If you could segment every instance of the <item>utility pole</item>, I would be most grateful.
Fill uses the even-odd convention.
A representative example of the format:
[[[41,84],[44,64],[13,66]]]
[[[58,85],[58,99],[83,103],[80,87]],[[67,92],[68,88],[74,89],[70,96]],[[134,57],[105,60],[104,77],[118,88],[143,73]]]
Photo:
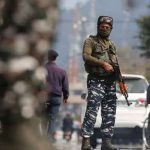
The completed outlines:
[[[94,30],[95,28],[95,24],[96,10],[96,0],[91,0],[91,5],[90,18],[90,33],[92,34],[96,31]]]
[[[80,8],[79,4],[78,4],[75,9],[74,12],[73,16],[72,29],[72,33],[70,45],[69,58],[69,80],[71,84],[72,82],[72,84],[77,82],[78,72],[78,60],[77,56],[80,50],[80,46],[79,43],[81,38],[80,37]]]

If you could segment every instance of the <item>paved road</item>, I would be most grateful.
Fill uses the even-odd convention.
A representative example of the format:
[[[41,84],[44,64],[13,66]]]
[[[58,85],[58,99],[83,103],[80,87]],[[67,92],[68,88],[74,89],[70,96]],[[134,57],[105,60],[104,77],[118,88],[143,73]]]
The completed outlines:
[[[72,137],[71,141],[67,142],[67,141],[62,139],[62,135],[60,134],[58,138],[57,136],[57,142],[54,144],[57,149],[58,150],[81,150],[81,143],[77,142],[77,136],[75,132],[72,136]]]
[[[57,149],[58,150],[81,150],[81,141],[80,143],[78,142],[77,141],[77,136],[75,132],[72,137],[72,140],[69,142],[66,141],[62,139],[62,135],[59,136],[57,142],[54,144]],[[117,148],[118,146],[118,150],[147,150],[143,148],[142,145],[118,145],[120,146],[116,145]],[[94,150],[100,150],[101,145],[98,145],[96,149]]]
[[[71,141],[71,142],[68,143],[64,142],[61,143],[59,141],[56,145],[57,150],[81,150],[81,144],[76,143]],[[119,150],[146,150],[144,149],[140,146],[136,146],[130,145],[131,146],[126,146],[122,145],[124,146],[120,146],[118,147],[117,145],[118,149]],[[100,144],[99,147],[98,145],[96,149],[93,150],[100,150]]]
[[[57,143],[56,146],[57,150],[81,150],[81,144],[79,144],[72,142],[67,143],[63,142],[64,143]],[[143,147],[139,146],[134,146],[130,145],[132,146],[119,146],[118,150],[141,150],[145,150],[141,148]],[[100,144],[99,147],[98,145],[96,149],[93,150],[100,150]]]
[[[57,150],[81,150],[81,144],[77,144],[76,142],[70,141],[72,142],[60,141],[62,142],[58,141],[60,142],[55,143],[55,148],[56,146]]]

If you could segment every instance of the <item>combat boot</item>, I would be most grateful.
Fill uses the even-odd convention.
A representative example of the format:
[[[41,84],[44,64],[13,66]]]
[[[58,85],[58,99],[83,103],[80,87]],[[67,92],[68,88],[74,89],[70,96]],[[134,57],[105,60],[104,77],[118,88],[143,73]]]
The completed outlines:
[[[82,141],[82,145],[81,150],[93,150],[93,148],[91,146],[90,141],[90,137],[85,137],[87,138],[83,137]]]
[[[102,141],[101,150],[116,150],[118,149],[114,147],[111,142],[111,139],[107,138],[108,139],[102,139]]]

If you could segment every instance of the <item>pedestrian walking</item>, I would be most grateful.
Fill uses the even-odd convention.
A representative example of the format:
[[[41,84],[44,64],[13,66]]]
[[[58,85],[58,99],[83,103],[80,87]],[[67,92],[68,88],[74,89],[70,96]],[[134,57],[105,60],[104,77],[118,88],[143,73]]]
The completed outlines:
[[[58,53],[57,52],[53,50],[49,50],[48,53],[48,62],[45,66],[45,67],[47,71],[46,81],[48,94],[48,98],[46,103],[47,105],[48,123],[48,131],[47,129],[48,136],[52,142],[56,139],[54,139],[54,135],[56,128],[56,122],[59,111],[60,106],[63,99],[64,104],[65,103],[67,103],[67,100],[69,96],[69,87],[67,74],[65,70],[60,67],[56,64],[56,58],[58,57]]]
[[[87,87],[88,91],[87,102],[87,106],[84,119],[82,125],[82,137],[83,137],[81,150],[91,150],[92,148],[90,144],[90,137],[92,136],[94,127],[96,121],[97,113],[99,109],[100,105],[101,107],[101,115],[102,119],[101,130],[102,141],[101,150],[116,150],[116,148],[112,145],[111,141],[114,131],[115,118],[116,110],[116,74],[113,66],[118,64],[116,57],[116,48],[114,44],[109,38],[111,32],[113,27],[113,18],[108,16],[99,16],[97,23],[97,34],[95,35],[91,35],[85,40],[83,48],[83,54],[82,52],[84,63],[85,61],[85,69],[88,74],[87,79]]]

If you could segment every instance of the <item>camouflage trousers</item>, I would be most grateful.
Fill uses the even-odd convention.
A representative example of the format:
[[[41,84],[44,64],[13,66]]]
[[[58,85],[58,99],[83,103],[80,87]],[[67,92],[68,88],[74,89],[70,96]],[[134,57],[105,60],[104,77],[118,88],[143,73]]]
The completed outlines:
[[[101,128],[101,134],[102,138],[110,138],[113,136],[115,120],[116,108],[116,98],[117,100],[116,93],[116,82],[109,79],[101,80],[93,77],[91,78],[88,77],[87,82],[88,93],[87,102],[87,106],[84,119],[82,126],[82,136],[91,136],[93,133],[94,127],[96,120],[97,115],[100,105],[101,107],[101,118],[98,119],[102,119]]]

